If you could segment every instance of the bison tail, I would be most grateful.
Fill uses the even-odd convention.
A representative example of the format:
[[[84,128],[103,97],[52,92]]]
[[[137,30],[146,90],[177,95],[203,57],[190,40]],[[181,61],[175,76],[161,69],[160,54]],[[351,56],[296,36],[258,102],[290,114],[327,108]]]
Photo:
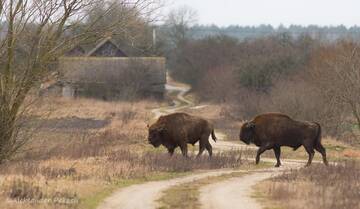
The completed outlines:
[[[295,151],[302,145],[294,147],[293,146],[293,151]]]
[[[215,143],[217,139],[214,132],[214,128],[211,133],[212,138],[214,141]]]
[[[317,135],[315,141],[315,145],[317,145],[321,144],[321,140],[322,136],[321,138],[322,132],[321,125],[319,123],[315,122],[314,123],[318,126],[318,130]]]

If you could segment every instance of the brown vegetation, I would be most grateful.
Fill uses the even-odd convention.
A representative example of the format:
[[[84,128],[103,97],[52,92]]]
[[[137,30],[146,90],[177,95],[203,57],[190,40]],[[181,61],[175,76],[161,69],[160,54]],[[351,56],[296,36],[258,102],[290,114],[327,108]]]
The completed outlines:
[[[359,112],[358,95],[359,79],[359,61],[358,44],[349,40],[327,43],[305,36],[294,38],[285,34],[241,41],[225,36],[210,37],[198,40],[187,39],[173,51],[179,56],[169,60],[172,76],[176,79],[189,83],[200,100],[224,104],[224,114],[240,121],[249,119],[262,112],[281,112],[301,120],[314,121],[318,122],[322,125],[325,135],[338,136],[352,134],[358,139],[358,131],[354,131],[358,125]]]
[[[129,182],[141,181],[159,176],[169,177],[175,173],[182,173],[202,169],[234,168],[243,164],[243,156],[241,152],[234,152],[214,154],[212,160],[205,156],[196,159],[191,152],[191,157],[187,159],[176,153],[172,158],[163,150],[157,151],[147,144],[147,129],[146,124],[152,120],[152,116],[149,110],[155,106],[154,102],[147,101],[134,103],[126,102],[104,102],[85,99],[69,100],[61,98],[43,98],[37,109],[32,111],[32,118],[42,125],[38,132],[26,146],[24,152],[20,153],[10,162],[3,163],[0,167],[0,208],[81,208],[96,207],[92,202],[89,207],[89,198],[117,185],[125,185]],[[47,112],[52,112],[46,116],[43,114]]]
[[[341,162],[336,165],[331,165],[328,167],[321,165],[314,165],[308,168],[304,168],[287,172],[280,176],[266,182],[264,185],[260,186],[261,190],[272,200],[265,205],[269,206],[279,205],[282,208],[288,208],[299,209],[305,207],[311,209],[352,209],[359,208],[360,188],[359,180],[360,176],[360,170],[359,163],[355,161],[347,161],[345,162]]]

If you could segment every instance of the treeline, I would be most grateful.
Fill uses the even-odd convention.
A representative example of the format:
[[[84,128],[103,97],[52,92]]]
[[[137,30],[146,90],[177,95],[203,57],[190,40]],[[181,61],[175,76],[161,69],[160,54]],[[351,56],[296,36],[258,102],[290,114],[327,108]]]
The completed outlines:
[[[173,77],[178,80],[191,84],[194,92],[198,95],[199,99],[204,101],[221,103],[226,107],[224,113],[239,120],[248,119],[259,113],[272,111],[285,113],[295,118],[320,122],[328,135],[341,135],[345,133],[352,133],[360,124],[360,62],[359,44],[350,40],[341,40],[329,43],[325,43],[306,35],[295,38],[287,34],[279,34],[271,36],[241,41],[235,38],[223,35],[210,37],[202,39],[185,39],[172,50],[172,56],[169,56],[169,68]]]
[[[330,41],[334,41],[343,38],[360,39],[360,27],[356,26],[350,27],[348,28],[342,25],[336,26],[323,26],[311,25],[307,26],[295,25],[291,25],[288,27],[281,25],[277,27],[274,27],[270,25],[263,25],[265,24],[257,26],[236,26],[221,27],[214,25],[196,25],[190,28],[193,38],[200,39],[211,36],[224,35],[230,36],[236,38],[240,40],[251,38],[257,38],[261,37],[274,35],[282,33],[286,33],[296,38],[303,35],[303,34],[307,34],[314,38]]]

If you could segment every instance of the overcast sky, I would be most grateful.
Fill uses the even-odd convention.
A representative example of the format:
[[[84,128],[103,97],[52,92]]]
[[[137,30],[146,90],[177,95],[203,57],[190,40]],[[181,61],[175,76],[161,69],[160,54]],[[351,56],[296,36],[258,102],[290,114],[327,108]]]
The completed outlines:
[[[327,25],[338,25],[342,24],[348,27],[355,25],[360,25],[360,0],[166,0],[167,4],[166,10],[168,11],[175,8],[186,5],[196,10],[198,14],[199,24],[214,24],[222,26],[235,25],[249,25],[270,24],[274,26],[281,24],[287,26],[291,24],[310,25],[308,24]]]

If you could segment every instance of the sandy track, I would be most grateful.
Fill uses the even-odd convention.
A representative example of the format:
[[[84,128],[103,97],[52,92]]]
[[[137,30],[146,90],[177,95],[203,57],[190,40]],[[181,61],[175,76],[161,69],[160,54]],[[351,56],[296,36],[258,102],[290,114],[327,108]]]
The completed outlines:
[[[130,186],[120,190],[115,193],[110,197],[105,200],[98,208],[101,209],[154,209],[160,206],[157,201],[161,196],[162,192],[172,187],[172,186],[186,183],[198,180],[207,177],[217,176],[227,174],[234,172],[234,170],[218,170],[204,173],[196,174],[190,176],[161,181],[155,181],[137,185]]]
[[[223,181],[208,185],[200,189],[200,202],[203,209],[229,209],[227,208],[236,209],[261,209],[262,207],[255,199],[250,196],[253,194],[253,186],[260,182],[264,180],[280,174],[286,169],[299,167],[298,163],[291,163],[289,164],[285,164],[281,169],[277,168],[258,170],[240,177],[233,178]]]
[[[185,94],[191,89],[189,88],[191,87],[182,85],[183,86],[179,86],[175,84],[166,84],[166,86],[165,87],[167,92],[172,92],[176,93],[176,97],[174,101],[173,99],[174,105],[170,106],[157,108],[152,110],[153,115],[154,113],[154,118],[157,118],[165,114],[173,113],[179,110],[190,107],[194,105],[192,102],[193,101],[188,100],[185,98]]]

